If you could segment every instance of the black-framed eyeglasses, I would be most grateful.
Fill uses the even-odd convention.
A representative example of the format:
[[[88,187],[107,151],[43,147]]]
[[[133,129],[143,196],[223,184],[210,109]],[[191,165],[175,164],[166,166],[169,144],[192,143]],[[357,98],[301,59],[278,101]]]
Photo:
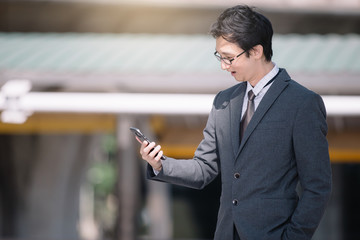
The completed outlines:
[[[227,65],[231,65],[234,60],[239,57],[247,51],[245,50],[233,58],[230,59],[222,57],[221,56],[217,51],[214,52],[214,56],[221,62],[222,61]]]

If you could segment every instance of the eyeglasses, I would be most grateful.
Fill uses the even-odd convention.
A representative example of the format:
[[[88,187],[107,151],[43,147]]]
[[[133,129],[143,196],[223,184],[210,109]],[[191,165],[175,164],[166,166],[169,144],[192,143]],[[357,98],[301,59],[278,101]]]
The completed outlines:
[[[234,60],[239,57],[247,51],[245,50],[233,58],[230,59],[222,57],[221,56],[217,51],[214,52],[214,56],[221,62],[222,61],[227,65],[231,65]]]

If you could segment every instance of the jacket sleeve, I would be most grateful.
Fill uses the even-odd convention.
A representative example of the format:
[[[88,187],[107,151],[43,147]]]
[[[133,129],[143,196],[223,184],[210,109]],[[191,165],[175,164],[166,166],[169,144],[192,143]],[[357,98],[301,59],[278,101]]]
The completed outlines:
[[[215,97],[214,103],[205,128],[203,131],[203,139],[200,143],[194,155],[194,159],[176,159],[168,157],[166,160],[162,160],[162,170],[155,176],[150,165],[148,165],[147,172],[147,177],[150,179],[184,186],[197,189],[201,189],[215,179],[219,172],[219,164],[216,140],[215,125],[216,127],[216,113],[215,102],[217,97]]]
[[[328,149],[328,145],[326,137],[327,133],[326,112],[322,99],[319,95],[313,93],[304,101],[297,114],[293,130],[293,145],[300,184],[303,191],[301,195],[297,206],[283,235],[283,239],[300,240],[311,239],[321,219],[324,212],[331,193],[331,168]]]

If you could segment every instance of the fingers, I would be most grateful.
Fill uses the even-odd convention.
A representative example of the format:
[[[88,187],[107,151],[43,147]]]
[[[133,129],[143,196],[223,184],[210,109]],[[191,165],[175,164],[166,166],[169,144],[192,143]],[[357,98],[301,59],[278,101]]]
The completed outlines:
[[[138,140],[141,144],[140,153],[142,156],[142,153],[146,147],[149,143],[146,141],[140,142],[142,141]]]
[[[158,144],[155,148],[151,148],[149,154],[148,154],[151,158],[155,158],[159,152],[161,148],[160,144],[159,146]],[[150,148],[148,147],[150,146],[146,147],[146,148]]]
[[[163,151],[162,150],[160,151],[159,152],[156,156],[155,159],[156,161],[160,161],[160,160],[163,155]]]
[[[142,144],[142,141],[136,136],[135,135],[136,140],[141,144]]]
[[[161,146],[159,145],[156,146],[155,142],[147,143],[149,142],[144,141],[141,146],[140,151],[140,153],[143,159],[146,161],[156,170],[161,169],[162,165],[161,161],[160,160],[163,155],[163,151],[161,151]]]
[[[151,149],[153,149],[155,147],[155,143],[154,142],[150,143],[149,143],[146,141],[144,141],[144,143],[143,141],[140,149],[140,153],[142,156],[146,156],[150,153]]]
[[[161,147],[160,145],[159,145],[155,147],[155,142],[152,142],[148,144],[147,142],[143,142],[142,147],[141,145],[140,153],[143,157],[148,158],[150,159],[155,157],[158,152],[160,151]]]

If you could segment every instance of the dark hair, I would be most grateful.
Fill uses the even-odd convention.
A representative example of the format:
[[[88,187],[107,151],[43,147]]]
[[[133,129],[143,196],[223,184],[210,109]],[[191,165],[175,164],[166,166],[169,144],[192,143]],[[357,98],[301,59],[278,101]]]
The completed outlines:
[[[262,45],[264,54],[267,61],[271,61],[273,53],[272,50],[272,39],[273,31],[271,23],[266,17],[245,5],[238,5],[227,9],[219,16],[217,20],[212,26],[209,33],[215,38],[222,37],[229,42],[236,43],[238,46],[247,51],[247,56],[249,56],[248,51],[258,44]]]

